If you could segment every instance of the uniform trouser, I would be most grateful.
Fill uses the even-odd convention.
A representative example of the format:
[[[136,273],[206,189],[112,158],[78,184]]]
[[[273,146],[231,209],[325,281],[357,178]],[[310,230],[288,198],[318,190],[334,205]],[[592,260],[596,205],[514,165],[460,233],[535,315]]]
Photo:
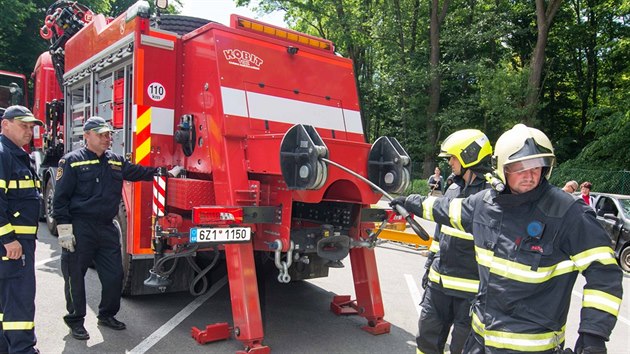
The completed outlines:
[[[61,259],[61,266],[65,284],[66,305],[68,313],[64,318],[65,323],[72,328],[83,325],[86,312],[86,300],[85,275],[89,266],[94,262],[101,284],[101,300],[98,310],[98,319],[116,316],[120,308],[123,274],[119,234],[113,223],[96,223],[76,218],[73,222],[73,230],[76,241],[74,253],[63,248]]]
[[[471,299],[460,298],[448,295],[437,289],[431,288],[430,286],[425,289],[423,300],[421,304],[422,309],[418,323],[419,330],[416,339],[418,353],[433,354],[443,353],[446,341],[452,325],[453,331],[450,346],[451,353],[456,354],[461,353],[465,342],[469,334],[471,326],[470,307],[471,303]]]
[[[0,353],[37,353],[35,348],[36,338],[34,331],[35,299],[36,286],[34,265],[35,239],[19,239],[24,257],[17,260],[0,260]],[[0,255],[4,257],[7,249],[0,245]]]

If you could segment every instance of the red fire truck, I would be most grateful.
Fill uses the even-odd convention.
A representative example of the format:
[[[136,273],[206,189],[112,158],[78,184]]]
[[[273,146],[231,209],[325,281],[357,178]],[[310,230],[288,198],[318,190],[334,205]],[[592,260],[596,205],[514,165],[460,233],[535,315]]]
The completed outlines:
[[[344,266],[341,261],[349,255],[357,297],[336,296],[330,308],[338,314],[356,313],[368,320],[364,329],[374,334],[388,333],[391,325],[383,319],[384,312],[374,250],[376,235],[371,229],[386,218],[384,210],[369,208],[382,197],[366,181],[387,193],[400,193],[409,184],[410,159],[395,139],[383,137],[372,145],[365,142],[352,62],[336,54],[330,41],[232,14],[229,25],[170,14],[151,18],[148,3],[141,0],[115,19],[92,13],[89,9],[72,1],[57,1],[49,10],[40,34],[51,41],[51,50],[40,57],[35,68],[35,114],[47,117],[41,173],[47,224],[53,233],[56,225],[51,216],[55,166],[62,154],[82,146],[82,124],[88,116],[102,116],[114,127],[112,150],[141,165],[167,167],[182,165],[186,172],[177,179],[158,175],[153,182],[125,183],[119,215],[114,219],[120,230],[125,273],[124,293],[128,295],[186,290],[198,295],[208,287],[205,275],[221,256],[226,260],[234,324],[220,323],[192,332],[200,343],[227,338],[230,334],[243,343],[246,352],[270,352],[264,344],[256,269],[265,259],[274,262],[280,283],[327,276],[330,267]],[[209,266],[194,260],[208,254]]]
[[[25,75],[7,71],[0,70],[0,116],[8,106],[19,104],[20,105],[26,105],[27,100],[26,93],[26,79]]]

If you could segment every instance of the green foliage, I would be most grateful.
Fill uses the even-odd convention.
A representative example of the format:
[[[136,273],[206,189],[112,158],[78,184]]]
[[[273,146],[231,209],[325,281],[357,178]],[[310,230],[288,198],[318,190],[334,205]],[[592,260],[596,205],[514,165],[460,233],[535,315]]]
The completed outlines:
[[[428,195],[429,191],[428,183],[426,179],[413,179],[411,182],[410,186],[404,191],[402,195],[417,194],[424,195]]]
[[[40,37],[39,32],[44,23],[48,7],[53,4],[54,0],[0,0],[0,23],[0,49],[3,54],[0,58],[0,69],[21,73],[29,77],[39,55],[48,49],[49,43]],[[112,17],[117,16],[137,1],[135,0],[84,0],[78,2],[90,8],[95,13],[102,13]],[[177,13],[181,7],[181,0],[171,1],[172,4],[168,12]],[[148,1],[152,7],[153,1]]]

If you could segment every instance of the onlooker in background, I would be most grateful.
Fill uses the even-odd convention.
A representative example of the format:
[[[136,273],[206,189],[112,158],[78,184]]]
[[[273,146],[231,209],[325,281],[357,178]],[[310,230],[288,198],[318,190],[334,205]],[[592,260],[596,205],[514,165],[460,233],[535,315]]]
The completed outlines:
[[[435,174],[430,176],[428,180],[428,184],[430,189],[430,191],[429,195],[434,196],[442,196],[443,192],[442,191],[442,184],[443,178],[440,173],[441,173],[439,167],[435,167],[434,173]]]
[[[571,194],[576,192],[578,188],[578,184],[577,181],[573,180],[566,182],[565,186],[561,189],[564,191],[570,194]]]
[[[592,186],[591,182],[586,181],[581,184],[580,189],[581,187],[581,192],[582,198],[586,204],[590,206],[594,209],[594,198],[590,195],[590,191],[592,187]]]

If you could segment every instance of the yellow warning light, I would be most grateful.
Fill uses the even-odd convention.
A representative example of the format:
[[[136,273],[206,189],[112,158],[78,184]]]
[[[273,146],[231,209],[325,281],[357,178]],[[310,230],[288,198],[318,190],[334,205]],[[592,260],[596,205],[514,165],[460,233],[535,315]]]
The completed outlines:
[[[331,52],[334,52],[334,47],[331,41],[322,39],[295,31],[285,29],[246,18],[233,15],[232,18],[233,23],[232,27],[240,27],[238,28],[249,30],[267,35],[273,37],[302,44],[311,47]]]

